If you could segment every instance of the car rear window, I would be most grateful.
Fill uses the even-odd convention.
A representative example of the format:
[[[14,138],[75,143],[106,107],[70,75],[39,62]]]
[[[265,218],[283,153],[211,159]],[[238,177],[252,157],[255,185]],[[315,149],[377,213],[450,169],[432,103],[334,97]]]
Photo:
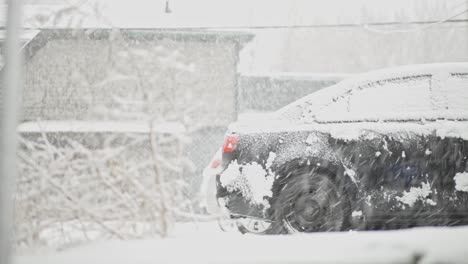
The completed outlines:
[[[458,114],[463,114],[466,118],[468,115],[468,73],[453,73],[448,80],[446,87],[447,92],[448,110],[453,113]]]
[[[404,119],[406,115],[413,117],[416,114],[432,111],[436,109],[431,100],[430,90],[431,84],[431,75],[424,75],[422,76],[416,76],[382,80],[373,82],[359,86],[340,97],[334,102],[325,107],[316,114],[316,120],[324,122],[347,121],[374,121],[382,119],[393,119],[397,117]]]
[[[351,114],[356,113],[376,113],[374,114],[392,112],[399,113],[427,111],[431,110],[430,93],[430,76],[418,76],[400,79],[386,80],[380,81],[366,85],[354,90],[350,96],[349,111]]]

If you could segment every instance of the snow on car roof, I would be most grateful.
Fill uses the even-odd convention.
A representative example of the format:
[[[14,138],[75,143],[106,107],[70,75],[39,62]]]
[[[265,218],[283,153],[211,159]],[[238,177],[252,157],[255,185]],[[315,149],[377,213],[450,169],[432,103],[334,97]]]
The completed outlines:
[[[468,63],[464,62],[460,63],[447,63],[427,64],[411,65],[379,70],[378,70],[367,73],[355,75],[356,76],[344,80],[335,85],[320,90],[302,98],[280,109],[275,113],[282,119],[297,120],[306,108],[312,112],[318,111],[323,107],[335,101],[344,94],[358,88],[360,86],[383,80],[387,80],[400,79],[408,77],[431,76],[438,74],[451,73],[468,73]]]
[[[468,74],[468,63],[447,63],[441,64],[414,65],[376,71],[359,75],[313,93],[286,106],[272,114],[257,115],[250,118],[245,118],[229,126],[229,131],[240,133],[270,133],[286,131],[317,131],[330,134],[334,137],[346,140],[356,139],[362,136],[383,135],[398,135],[402,134],[425,135],[434,135],[443,137],[460,137],[468,140],[468,112],[461,110],[448,111],[436,110],[427,112],[421,111],[404,112],[396,115],[391,112],[385,112],[375,113],[374,109],[370,109],[366,112],[356,114],[349,119],[341,113],[337,114],[332,112],[327,117],[329,122],[305,122],[310,120],[302,119],[304,111],[318,111],[339,99],[343,94],[368,84],[384,80],[396,80],[421,76],[448,75],[448,73],[457,73]],[[452,88],[456,91],[467,88],[464,81],[459,86]],[[463,106],[465,97],[460,96]],[[347,122],[341,122],[344,118]],[[406,121],[414,121],[409,123]]]

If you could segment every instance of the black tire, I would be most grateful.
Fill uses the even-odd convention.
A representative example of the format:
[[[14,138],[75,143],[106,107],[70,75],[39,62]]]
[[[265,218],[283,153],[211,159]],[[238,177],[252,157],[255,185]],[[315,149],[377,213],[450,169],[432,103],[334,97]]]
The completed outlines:
[[[304,174],[296,175],[292,175],[280,192],[275,204],[275,208],[274,217],[277,222],[281,222],[288,233],[307,232],[341,231],[343,228],[348,217],[346,199],[340,193],[337,187],[327,175],[325,174],[312,171]]]
[[[272,231],[274,227],[274,223],[268,223],[264,221],[259,221],[255,219],[253,219],[245,218],[244,221],[237,221],[237,226],[239,231],[243,234],[249,234],[247,233],[253,234],[257,234],[262,235],[267,234],[271,234]],[[245,221],[247,222],[249,223],[245,223]]]

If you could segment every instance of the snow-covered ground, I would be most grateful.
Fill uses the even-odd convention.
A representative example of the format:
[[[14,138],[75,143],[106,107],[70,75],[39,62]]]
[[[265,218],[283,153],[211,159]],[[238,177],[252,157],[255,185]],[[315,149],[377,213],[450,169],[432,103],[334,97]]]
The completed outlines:
[[[468,227],[432,227],[393,231],[378,231],[306,234],[266,236],[244,235],[234,232],[221,232],[215,222],[204,223],[191,223],[178,225],[170,238],[126,241],[108,241],[96,242],[82,246],[68,249],[60,252],[54,252],[16,256],[14,263],[19,264],[62,263],[72,264],[94,263],[105,264],[130,263],[134,264],[149,263],[468,263]]]

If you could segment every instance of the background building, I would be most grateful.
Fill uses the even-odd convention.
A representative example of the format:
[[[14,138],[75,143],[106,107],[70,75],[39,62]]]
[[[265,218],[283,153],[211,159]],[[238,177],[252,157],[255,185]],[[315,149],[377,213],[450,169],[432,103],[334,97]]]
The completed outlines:
[[[186,155],[196,167],[186,178],[196,193],[201,179],[201,172],[222,142],[227,125],[237,119],[238,109],[238,79],[237,66],[239,62],[239,52],[245,44],[252,39],[253,35],[245,32],[192,30],[127,29],[94,28],[90,29],[70,29],[55,28],[34,30],[24,41],[24,82],[22,121],[82,121],[94,126],[100,121],[134,121],[178,122],[187,129],[190,140],[186,148]]]
[[[253,37],[249,34],[237,32],[178,31],[144,30],[123,29],[121,30],[99,29],[74,30],[70,29],[42,29],[25,47],[26,55],[24,77],[24,113],[23,120],[87,120],[114,119],[118,120],[139,119],[130,113],[138,111],[139,101],[147,107],[146,112],[155,114],[161,112],[179,121],[183,118],[187,125],[204,124],[214,126],[225,126],[235,120],[237,112],[237,74],[238,54],[243,45]],[[105,111],[120,106],[127,103],[124,113],[113,114]],[[134,102],[124,102],[120,100],[131,100]]]

